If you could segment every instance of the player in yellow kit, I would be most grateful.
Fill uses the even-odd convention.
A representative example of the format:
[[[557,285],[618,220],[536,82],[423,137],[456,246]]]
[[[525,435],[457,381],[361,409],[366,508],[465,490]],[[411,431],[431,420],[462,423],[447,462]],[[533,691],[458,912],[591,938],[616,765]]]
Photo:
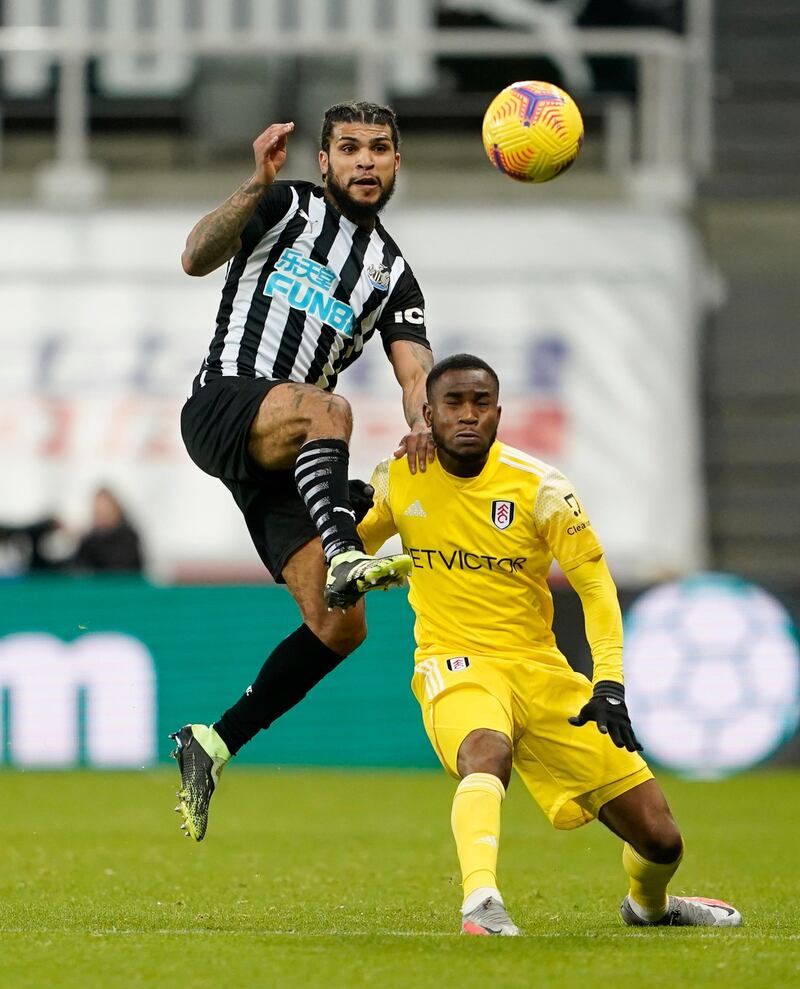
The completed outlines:
[[[496,879],[501,809],[513,766],[555,828],[575,828],[597,817],[624,842],[623,863],[630,885],[620,911],[626,924],[736,926],[742,922],[739,912],[723,901],[667,896],[667,885],[682,858],[683,840],[662,792],[642,757],[625,705],[622,665],[622,622],[614,584],[604,559],[602,547],[572,485],[556,468],[495,440],[500,417],[498,376],[482,359],[460,354],[437,363],[428,375],[424,415],[436,442],[437,458],[425,473],[412,474],[404,461],[383,462],[373,474],[374,503],[358,528],[369,554],[396,532],[413,561],[408,598],[416,614],[414,692],[420,704],[426,732],[445,770],[458,781],[451,818],[463,882],[462,927],[463,933],[513,935],[520,932],[507,913]],[[553,604],[546,577],[554,557],[581,598],[594,665],[593,683],[572,669],[557,646],[552,630]]]

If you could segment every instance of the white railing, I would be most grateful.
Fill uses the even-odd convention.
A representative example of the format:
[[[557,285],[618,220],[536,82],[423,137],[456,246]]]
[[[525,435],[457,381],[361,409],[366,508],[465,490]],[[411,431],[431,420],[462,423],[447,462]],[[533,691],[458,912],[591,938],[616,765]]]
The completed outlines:
[[[635,60],[639,74],[636,126],[611,112],[608,121],[624,135],[636,134],[633,158],[638,168],[695,176],[708,170],[711,159],[711,24],[713,0],[686,0],[688,30],[683,37],[662,29],[581,29],[571,25],[584,0],[562,0],[546,5],[527,0],[442,0],[447,7],[486,11],[513,24],[515,29],[435,29],[435,0],[295,0],[290,5],[279,0],[252,0],[248,5],[231,0],[164,0],[146,5],[137,0],[55,0],[56,24],[44,24],[41,0],[6,0],[0,41],[5,89],[12,92],[33,94],[48,82],[50,65],[58,64],[57,163],[72,174],[90,170],[86,74],[89,59],[98,59],[98,83],[108,94],[171,94],[191,86],[196,58],[203,56],[311,56],[349,60],[354,64],[357,95],[382,103],[389,93],[430,94],[435,82],[435,57],[548,55],[579,91],[585,83],[585,59],[589,56],[623,56]]]

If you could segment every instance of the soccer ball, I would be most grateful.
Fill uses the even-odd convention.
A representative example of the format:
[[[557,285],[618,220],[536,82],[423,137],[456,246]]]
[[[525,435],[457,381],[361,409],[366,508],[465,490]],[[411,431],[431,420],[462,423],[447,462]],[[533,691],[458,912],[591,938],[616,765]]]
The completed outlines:
[[[519,81],[505,88],[490,103],[483,118],[482,137],[488,158],[500,172],[517,181],[541,183],[555,178],[573,163],[581,148],[583,137],[583,121],[577,105],[567,93],[551,83],[535,81]]]

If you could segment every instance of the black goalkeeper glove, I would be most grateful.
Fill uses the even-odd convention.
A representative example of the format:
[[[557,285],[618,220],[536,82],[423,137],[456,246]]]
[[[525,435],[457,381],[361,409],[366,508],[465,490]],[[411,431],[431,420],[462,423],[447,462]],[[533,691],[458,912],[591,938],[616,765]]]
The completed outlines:
[[[357,524],[361,522],[373,504],[374,488],[369,484],[359,479],[352,479],[348,481],[349,487],[349,500],[355,514],[355,519]]]
[[[582,726],[591,721],[596,722],[598,730],[604,734],[608,734],[615,746],[632,751],[641,751],[642,747],[634,734],[625,701],[625,693],[623,685],[613,681],[600,681],[593,687],[593,695],[576,716],[568,718],[569,723],[575,726]]]

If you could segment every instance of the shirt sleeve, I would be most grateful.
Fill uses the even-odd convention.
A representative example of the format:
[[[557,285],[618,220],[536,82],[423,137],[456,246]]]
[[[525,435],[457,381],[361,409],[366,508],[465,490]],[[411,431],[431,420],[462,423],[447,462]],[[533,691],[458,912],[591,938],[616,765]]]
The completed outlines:
[[[555,469],[551,469],[540,481],[534,505],[534,520],[537,530],[548,546],[565,573],[585,561],[602,555],[603,550],[574,488],[566,477]]]
[[[580,598],[584,616],[586,638],[590,646],[593,663],[593,683],[609,680],[623,684],[622,662],[623,650],[623,623],[614,582],[603,557],[585,561],[566,572],[567,579]]]
[[[392,513],[389,498],[389,459],[378,464],[373,472],[370,482],[375,491],[373,498],[373,505],[358,526],[358,533],[364,544],[365,551],[370,554],[374,554],[389,538],[397,533],[397,529]]]
[[[410,268],[406,264],[400,276],[388,297],[377,323],[377,328],[382,338],[384,348],[388,355],[391,342],[403,339],[415,341],[430,349],[430,345],[427,339],[425,323],[425,301],[419,285]]]
[[[268,230],[276,224],[286,213],[292,202],[291,183],[278,181],[272,184],[265,192],[259,201],[253,214],[248,221],[241,235],[242,249],[249,254]]]

